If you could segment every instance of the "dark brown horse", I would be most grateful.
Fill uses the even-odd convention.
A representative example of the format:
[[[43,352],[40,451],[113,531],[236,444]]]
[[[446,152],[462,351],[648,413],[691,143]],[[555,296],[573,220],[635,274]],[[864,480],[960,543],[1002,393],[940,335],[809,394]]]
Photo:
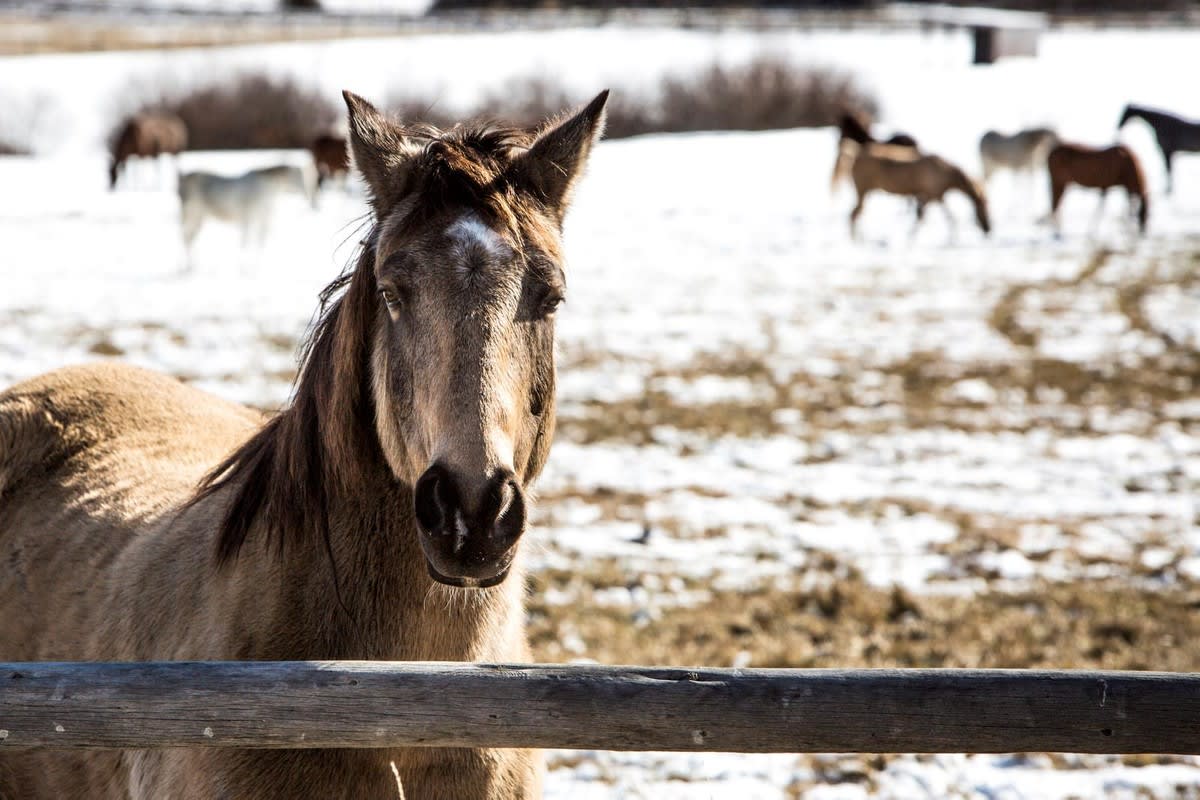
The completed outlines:
[[[880,141],[873,137],[869,130],[869,126],[860,115],[850,112],[843,112],[839,118],[838,125],[841,139],[848,139],[861,144]],[[908,134],[897,132],[881,143],[912,147],[917,147],[915,139]]]
[[[839,159],[842,153],[841,143],[848,141],[863,145],[880,142],[870,134],[869,124],[861,115],[849,111],[845,111],[840,115],[838,124],[839,132]],[[916,149],[918,144],[914,138],[904,133],[894,133],[891,137],[881,143]],[[831,192],[835,190],[840,176],[837,159],[830,183]]]
[[[347,92],[353,157],[370,192],[372,226],[354,267],[327,288],[290,405],[269,419],[157,373],[109,363],[62,369],[0,392],[0,661],[293,660],[528,661],[526,630],[523,538],[533,482],[546,462],[555,425],[555,316],[566,289],[561,228],[573,189],[602,127],[606,92],[579,112],[532,131],[500,127],[405,128],[387,119],[366,101]],[[15,751],[0,747],[0,797],[16,800],[198,798],[355,800],[398,797],[398,779],[407,799],[517,800],[540,795],[541,757],[530,750],[437,748],[320,750]]]
[[[132,157],[143,157],[156,158],[165,154],[178,154],[187,147],[188,138],[186,126],[178,116],[164,112],[148,112],[137,114],[126,121],[113,141],[109,173],[111,190],[115,188],[120,173],[127,160]]]
[[[1059,228],[1058,211],[1065,189],[1072,184],[1101,190],[1101,201],[1097,213],[1101,212],[1109,189],[1113,187],[1125,188],[1133,211],[1135,197],[1137,201],[1135,212],[1140,232],[1145,233],[1148,217],[1148,200],[1143,172],[1136,156],[1127,146],[1119,145],[1099,149],[1077,144],[1061,143],[1051,149],[1047,157],[1047,166],[1051,183],[1051,220],[1057,232]]]
[[[312,155],[317,171],[319,188],[329,179],[348,175],[350,165],[348,145],[344,137],[331,134],[323,134],[316,137],[310,144],[308,149]]]
[[[1126,106],[1118,125],[1118,131],[1131,119],[1140,118],[1150,125],[1154,132],[1164,160],[1167,174],[1167,193],[1173,192],[1173,158],[1176,152],[1200,152],[1200,122],[1193,121],[1168,113],[1131,104]]]

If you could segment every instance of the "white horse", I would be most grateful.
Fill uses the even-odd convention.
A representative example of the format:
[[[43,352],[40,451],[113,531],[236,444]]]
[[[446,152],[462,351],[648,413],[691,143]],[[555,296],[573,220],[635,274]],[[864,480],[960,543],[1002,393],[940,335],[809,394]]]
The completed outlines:
[[[198,171],[180,175],[178,189],[181,207],[182,233],[190,264],[192,243],[207,219],[212,218],[239,225],[241,231],[243,248],[252,242],[260,247],[265,240],[275,202],[281,195],[299,194],[305,197],[313,209],[317,209],[317,177],[313,169],[285,165],[252,170],[240,176],[230,177]]]
[[[1049,151],[1058,143],[1058,137],[1055,131],[1048,128],[1030,128],[1008,136],[994,131],[988,131],[981,138],[979,148],[983,171],[983,178],[985,183],[1000,169],[1030,173],[1039,168],[1044,168]]]

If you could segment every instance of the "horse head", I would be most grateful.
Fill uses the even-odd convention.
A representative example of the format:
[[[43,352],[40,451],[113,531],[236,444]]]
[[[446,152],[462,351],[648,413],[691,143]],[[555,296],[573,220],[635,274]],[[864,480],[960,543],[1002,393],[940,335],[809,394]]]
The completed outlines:
[[[491,587],[506,578],[526,522],[526,491],[545,463],[555,422],[554,322],[566,290],[560,234],[563,217],[574,185],[603,126],[606,92],[574,115],[534,131],[495,127],[457,128],[445,133],[432,128],[407,128],[385,118],[365,100],[347,92],[351,151],[370,191],[376,226],[366,255],[371,267],[360,289],[374,321],[369,325],[370,378],[376,435],[394,478],[413,487],[413,510],[429,573],[438,582],[461,587]]]
[[[1126,105],[1124,108],[1117,127],[1118,131],[1122,129],[1130,120],[1139,116],[1139,111],[1136,106],[1130,105]]]

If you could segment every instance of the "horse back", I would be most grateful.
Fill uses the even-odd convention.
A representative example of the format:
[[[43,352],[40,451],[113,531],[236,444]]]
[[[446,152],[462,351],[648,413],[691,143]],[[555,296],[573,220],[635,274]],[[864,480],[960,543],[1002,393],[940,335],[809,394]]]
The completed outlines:
[[[0,605],[8,611],[0,617],[0,660],[122,658],[111,638],[97,650],[99,631],[133,609],[105,609],[114,580],[138,584],[139,576],[120,577],[116,566],[135,542],[153,537],[167,516],[186,499],[202,475],[252,432],[258,419],[254,413],[149,371],[113,364],[99,364],[56,371],[17,385],[0,395]]]

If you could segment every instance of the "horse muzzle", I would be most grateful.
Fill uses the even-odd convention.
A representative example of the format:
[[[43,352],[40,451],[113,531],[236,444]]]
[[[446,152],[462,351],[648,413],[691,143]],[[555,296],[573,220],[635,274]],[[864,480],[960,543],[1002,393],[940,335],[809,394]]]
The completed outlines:
[[[526,521],[526,504],[522,490],[511,471],[500,470],[480,485],[473,486],[442,464],[434,464],[419,479],[414,490],[414,505],[420,541],[430,576],[440,583],[461,588],[486,588],[502,583],[510,571]]]

